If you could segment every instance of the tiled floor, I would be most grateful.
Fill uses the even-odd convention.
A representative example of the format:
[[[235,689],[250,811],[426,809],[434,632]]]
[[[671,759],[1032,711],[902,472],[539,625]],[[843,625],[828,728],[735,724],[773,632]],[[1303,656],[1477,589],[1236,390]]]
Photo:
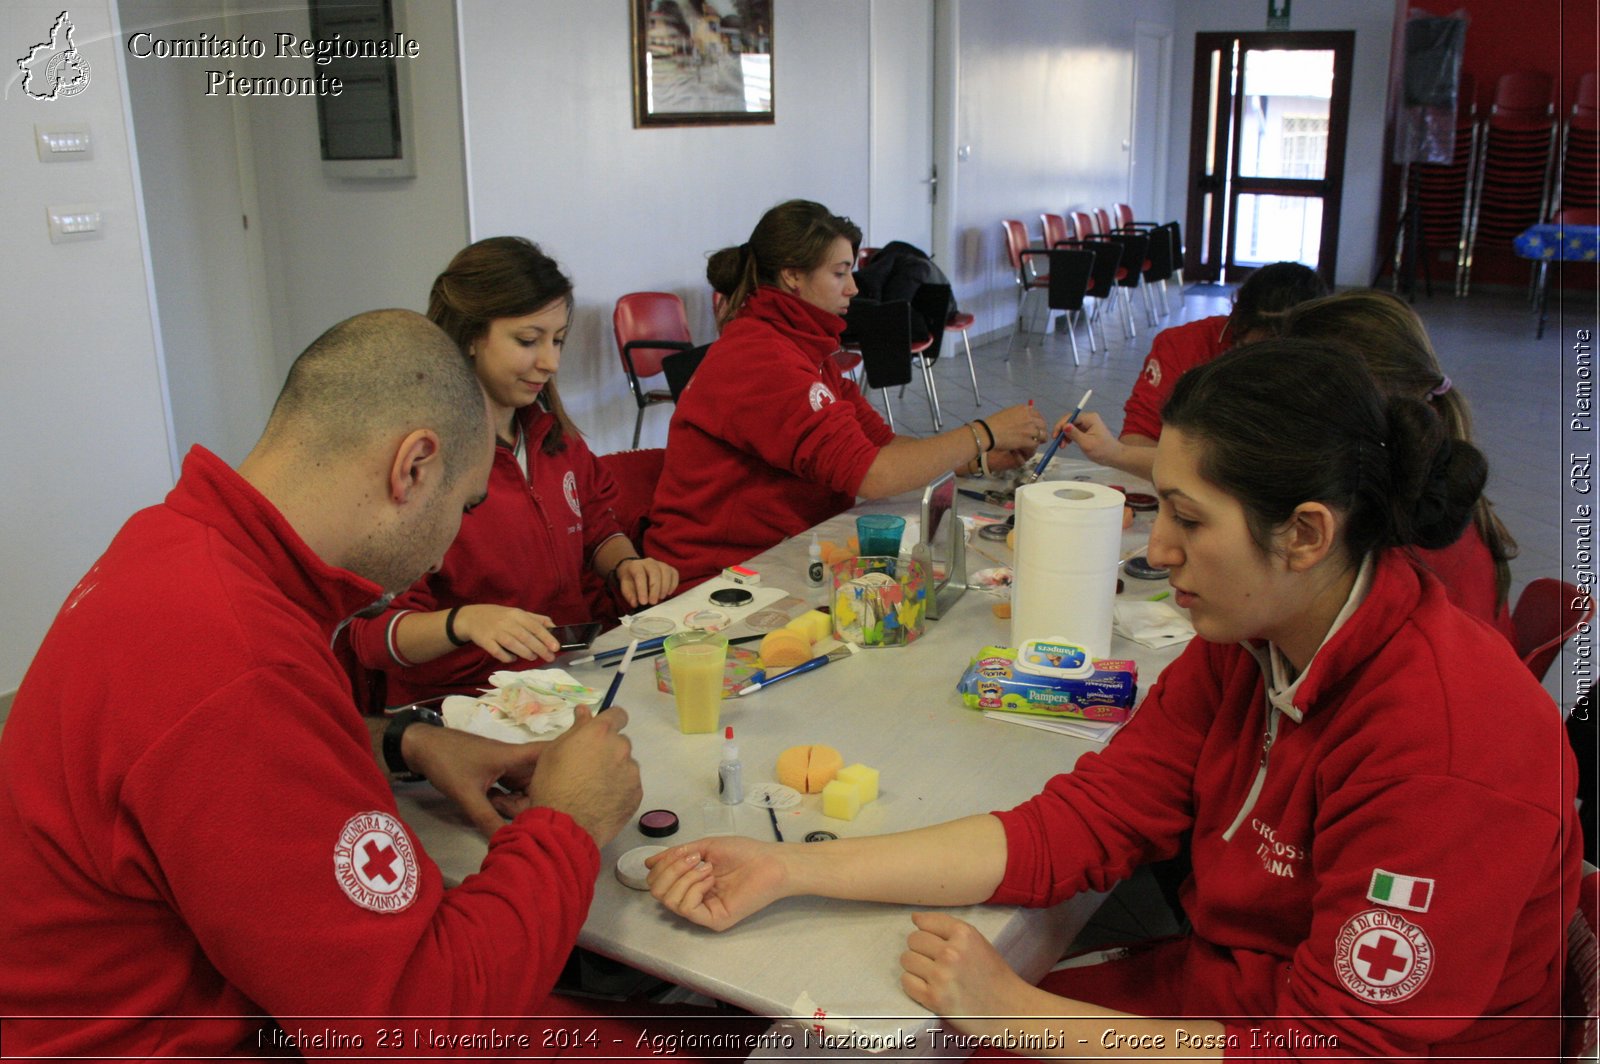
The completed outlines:
[[[1456,386],[1471,399],[1476,441],[1490,460],[1489,496],[1521,548],[1513,570],[1512,601],[1530,579],[1562,574],[1563,509],[1560,494],[1568,473],[1562,434],[1564,365],[1571,374],[1569,348],[1577,327],[1596,328],[1594,298],[1571,294],[1540,340],[1535,341],[1532,317],[1520,292],[1479,292],[1462,301],[1441,293],[1415,302],[1443,364]],[[1121,407],[1149,350],[1152,332],[1139,314],[1137,339],[1125,339],[1118,324],[1108,323],[1109,350],[1091,354],[1079,329],[1080,365],[1074,366],[1065,332],[1035,332],[991,340],[973,348],[985,411],[1034,398],[1051,422],[1074,405],[1087,387],[1096,390],[1092,405],[1115,429],[1121,426]],[[1175,928],[1152,880],[1144,872],[1117,888],[1079,944],[1080,948],[1171,933]],[[934,370],[947,426],[977,414],[959,336],[951,335]],[[1231,292],[1221,287],[1191,286],[1180,302],[1175,290],[1164,326],[1227,311]],[[898,431],[922,435],[931,431],[931,418],[918,380],[893,400]],[[1559,664],[1547,679],[1546,688],[1559,702],[1573,699],[1558,689]]]

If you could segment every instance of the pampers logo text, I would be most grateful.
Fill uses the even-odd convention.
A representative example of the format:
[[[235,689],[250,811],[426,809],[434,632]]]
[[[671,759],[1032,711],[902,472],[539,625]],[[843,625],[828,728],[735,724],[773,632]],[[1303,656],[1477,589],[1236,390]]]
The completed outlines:
[[[321,68],[341,59],[409,60],[420,57],[420,42],[399,31],[381,39],[348,39],[337,33],[331,38],[313,39],[286,32],[272,34],[270,46],[267,39],[245,35],[225,37],[204,32],[189,38],[158,37],[146,30],[128,35],[125,48],[131,57],[142,60],[199,59],[310,60]],[[205,96],[341,96],[346,85],[342,79],[320,70],[315,76],[244,76],[233,70],[205,70]]]

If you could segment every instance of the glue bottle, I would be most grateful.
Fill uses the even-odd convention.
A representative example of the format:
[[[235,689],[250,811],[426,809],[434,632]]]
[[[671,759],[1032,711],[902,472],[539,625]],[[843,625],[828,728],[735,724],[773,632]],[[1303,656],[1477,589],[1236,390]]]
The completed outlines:
[[[808,586],[812,588],[819,588],[823,586],[824,569],[822,560],[820,544],[816,532],[812,532],[810,544],[808,550],[808,561],[806,573],[806,581]]]
[[[739,747],[733,740],[733,730],[731,726],[726,726],[725,733],[718,773],[719,781],[719,796],[722,803],[729,805],[737,805],[743,802],[742,764],[739,758]]]

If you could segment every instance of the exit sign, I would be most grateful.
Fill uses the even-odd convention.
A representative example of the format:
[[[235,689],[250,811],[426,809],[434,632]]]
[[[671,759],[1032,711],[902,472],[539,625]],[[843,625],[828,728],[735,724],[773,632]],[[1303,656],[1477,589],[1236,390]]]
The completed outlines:
[[[1266,29],[1271,30],[1290,30],[1290,16],[1291,0],[1267,0],[1267,21]]]

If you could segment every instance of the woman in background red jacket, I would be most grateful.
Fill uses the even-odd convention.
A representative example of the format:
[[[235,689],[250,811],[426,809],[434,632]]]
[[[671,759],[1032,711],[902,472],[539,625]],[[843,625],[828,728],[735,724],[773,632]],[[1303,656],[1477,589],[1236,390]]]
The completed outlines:
[[[850,300],[857,290],[852,276],[862,232],[854,224],[814,202],[793,199],[767,211],[746,243],[713,254],[706,273],[714,290],[726,294],[718,318],[725,327],[678,400],[670,426],[664,470],[655,497],[645,543],[650,554],[677,568],[686,582],[698,582],[850,508],[858,497],[883,498],[916,488],[953,469],[965,474],[1016,467],[1046,437],[1045,420],[1025,403],[925,439],[896,435],[834,361]]]

